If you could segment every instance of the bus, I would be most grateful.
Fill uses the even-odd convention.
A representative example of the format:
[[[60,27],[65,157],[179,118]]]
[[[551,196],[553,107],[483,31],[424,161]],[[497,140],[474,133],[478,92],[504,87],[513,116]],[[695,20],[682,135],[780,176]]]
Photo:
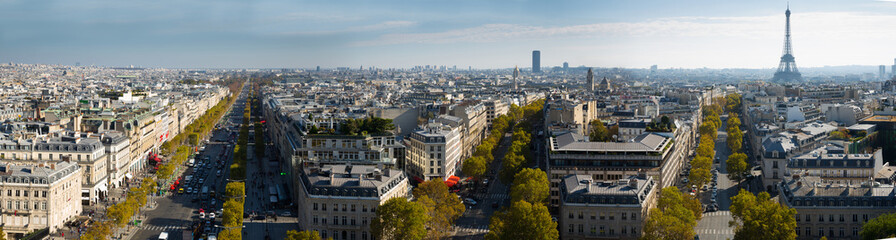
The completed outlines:
[[[207,198],[209,191],[208,186],[203,186],[201,190],[201,195],[200,195],[203,199]]]

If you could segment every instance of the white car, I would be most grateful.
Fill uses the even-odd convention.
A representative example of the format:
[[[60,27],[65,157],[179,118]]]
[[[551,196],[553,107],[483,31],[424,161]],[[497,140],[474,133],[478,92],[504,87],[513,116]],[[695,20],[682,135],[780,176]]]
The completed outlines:
[[[216,218],[216,214],[213,212],[211,213],[209,213],[209,217],[210,219],[214,219]]]

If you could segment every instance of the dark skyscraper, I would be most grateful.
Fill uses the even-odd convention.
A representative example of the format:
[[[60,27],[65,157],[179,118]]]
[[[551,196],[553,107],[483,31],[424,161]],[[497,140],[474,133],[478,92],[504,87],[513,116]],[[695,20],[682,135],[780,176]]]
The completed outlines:
[[[568,62],[564,62],[563,64],[563,68],[564,70],[568,70],[569,65]]]
[[[538,50],[534,50],[532,53],[532,72],[535,73],[539,73],[541,72],[540,65],[540,51]]]
[[[790,32],[790,17],[791,13],[788,7],[785,13],[786,17],[785,38],[784,48],[783,52],[778,69],[774,75],[772,81],[777,82],[798,82],[802,80],[801,74],[798,71],[795,63],[795,59],[792,52]]]

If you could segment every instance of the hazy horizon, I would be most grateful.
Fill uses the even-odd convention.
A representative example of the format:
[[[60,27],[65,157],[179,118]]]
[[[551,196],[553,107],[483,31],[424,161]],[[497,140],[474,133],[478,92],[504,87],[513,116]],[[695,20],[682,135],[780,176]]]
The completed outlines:
[[[357,1],[328,2],[282,1],[180,1],[128,2],[94,0],[73,2],[51,1],[0,0],[0,62],[74,65],[125,66],[131,65],[154,68],[324,68],[346,67],[409,68],[422,65],[442,65],[459,68],[494,69],[531,66],[531,50],[540,50],[542,67],[560,66],[565,61],[571,66],[589,66],[643,69],[655,64],[662,68],[775,69],[783,47],[785,1],[764,0],[747,3],[707,1],[561,1],[557,2],[523,1],[478,2],[394,1],[375,2]],[[793,45],[797,66],[801,68],[832,66],[891,66],[896,55],[892,42],[896,37],[896,0],[866,1],[790,1]]]

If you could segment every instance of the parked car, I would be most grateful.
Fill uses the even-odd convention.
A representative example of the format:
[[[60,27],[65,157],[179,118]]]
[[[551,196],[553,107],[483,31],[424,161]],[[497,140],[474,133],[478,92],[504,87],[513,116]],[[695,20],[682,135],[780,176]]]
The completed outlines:
[[[465,198],[464,201],[464,203],[471,205],[476,205],[477,203],[476,201],[470,198]]]

